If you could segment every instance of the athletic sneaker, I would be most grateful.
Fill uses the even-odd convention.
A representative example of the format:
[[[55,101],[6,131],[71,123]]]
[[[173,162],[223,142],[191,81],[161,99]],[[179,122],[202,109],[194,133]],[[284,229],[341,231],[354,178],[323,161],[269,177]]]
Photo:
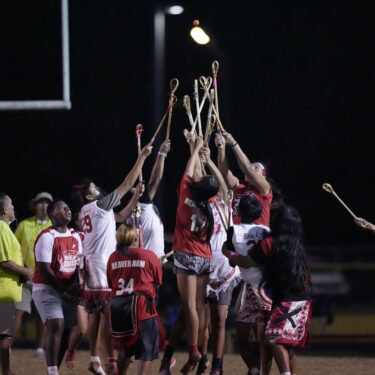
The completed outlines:
[[[170,359],[171,360],[163,358],[161,362],[161,365],[159,371],[159,375],[171,375],[171,373],[170,369],[176,364],[176,360],[174,356]]]
[[[200,360],[202,356],[200,352],[196,351],[190,355],[188,360],[185,364],[181,370],[181,373],[185,375],[192,371],[196,366]]]
[[[65,362],[64,360],[66,367],[68,367],[69,369],[73,369],[75,364],[75,357],[76,351],[74,350],[72,351],[68,350],[65,357]]]
[[[100,362],[90,362],[89,364],[88,371],[95,375],[105,375],[105,373],[102,367]]]
[[[45,359],[45,352],[43,348],[37,348],[34,353],[34,357],[40,359]]]
[[[208,370],[211,364],[211,362],[205,356],[205,359],[202,355],[202,357],[198,364],[196,375],[206,375],[208,374]]]

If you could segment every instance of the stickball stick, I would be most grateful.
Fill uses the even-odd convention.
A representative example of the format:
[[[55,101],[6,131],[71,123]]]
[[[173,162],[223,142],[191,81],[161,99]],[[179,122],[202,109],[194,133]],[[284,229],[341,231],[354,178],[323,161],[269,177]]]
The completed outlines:
[[[179,82],[177,78],[173,78],[170,82],[170,94],[169,105],[168,120],[166,136],[166,139],[169,139],[170,134],[170,130],[172,114],[174,104],[177,102],[177,97],[175,96],[175,92],[177,89],[179,85]]]
[[[323,183],[322,187],[323,189],[324,190],[336,197],[337,199],[351,215],[355,218],[357,217],[349,208],[341,199],[336,193],[333,188],[329,183]]]
[[[141,124],[137,124],[135,132],[136,132],[137,141],[138,155],[140,155],[141,151],[141,135],[143,131],[144,130],[142,125]],[[141,182],[143,181],[142,170],[143,169],[141,169],[139,177],[139,182]]]

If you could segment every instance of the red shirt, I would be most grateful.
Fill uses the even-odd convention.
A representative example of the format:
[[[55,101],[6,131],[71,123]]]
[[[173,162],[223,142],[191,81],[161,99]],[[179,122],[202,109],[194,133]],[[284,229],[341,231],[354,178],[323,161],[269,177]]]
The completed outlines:
[[[36,265],[32,283],[45,284],[49,284],[47,280],[43,277],[38,268],[37,261],[51,263],[51,268],[57,278],[66,284],[69,284],[76,271],[78,253],[82,252],[81,236],[77,232],[70,228],[68,228],[66,233],[59,233],[51,226],[40,233],[35,242],[35,259]]]
[[[273,195],[271,187],[269,194],[262,194],[252,185],[248,186],[244,184],[240,183],[234,190],[234,195],[232,204],[233,212],[233,224],[240,224],[240,219],[238,215],[238,207],[240,199],[245,195],[253,195],[261,202],[262,206],[262,213],[260,217],[253,223],[263,225],[270,227],[270,208]]]
[[[197,215],[195,209],[195,203],[192,199],[190,184],[190,178],[186,175],[184,175],[177,190],[178,198],[178,204],[176,218],[176,222],[174,234],[174,241],[172,249],[176,251],[184,251],[205,258],[211,259],[212,255],[210,245],[207,239],[205,228],[199,232],[196,223]]]
[[[111,298],[119,297],[139,292],[145,293],[153,299],[155,298],[155,292],[154,285],[161,285],[162,281],[162,271],[160,262],[156,255],[150,250],[138,248],[128,248],[130,249],[117,250],[110,255],[107,265],[107,276],[109,288],[112,288],[111,294]],[[145,296],[140,295],[138,305],[143,312],[140,317],[141,321],[157,315],[148,313],[147,312],[146,304],[147,300]]]

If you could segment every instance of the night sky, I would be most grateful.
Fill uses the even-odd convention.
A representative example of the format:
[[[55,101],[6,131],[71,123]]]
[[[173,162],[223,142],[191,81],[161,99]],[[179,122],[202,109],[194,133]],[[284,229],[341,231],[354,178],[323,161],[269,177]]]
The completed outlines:
[[[165,87],[158,92],[167,107],[169,80],[176,76],[181,83],[176,93],[179,100],[173,112],[171,135],[172,145],[158,199],[167,231],[173,231],[176,207],[176,189],[188,158],[188,149],[181,130],[189,125],[182,104],[183,95],[193,95],[193,81],[203,75],[210,75],[212,60],[220,62],[218,77],[220,113],[224,126],[238,141],[252,161],[261,160],[268,165],[270,174],[284,193],[287,202],[297,207],[303,217],[306,243],[310,245],[372,245],[375,237],[357,227],[350,216],[335,198],[322,190],[322,183],[329,182],[340,196],[357,215],[375,222],[375,203],[373,191],[373,134],[374,118],[372,90],[374,86],[373,65],[370,58],[373,47],[373,3],[369,1],[206,1],[185,1],[185,14],[166,17],[166,38]],[[12,197],[20,220],[29,215],[27,201],[40,191],[50,191],[53,195],[68,199],[72,186],[88,175],[109,192],[120,184],[136,159],[135,126],[140,122],[144,125],[143,142],[151,137],[157,125],[153,112],[153,15],[155,2],[120,0],[70,0],[70,57],[72,109],[68,111],[46,111],[0,112],[2,162],[0,188]],[[59,0],[0,2],[0,37],[1,43],[0,100],[62,99],[60,15]],[[214,42],[207,46],[197,46],[188,35],[194,19],[198,19]],[[166,133],[163,128],[155,143],[153,155],[146,162],[143,176],[148,177],[159,146]],[[241,176],[229,149],[229,164],[235,175]],[[212,142],[212,155],[216,158],[215,146]]]

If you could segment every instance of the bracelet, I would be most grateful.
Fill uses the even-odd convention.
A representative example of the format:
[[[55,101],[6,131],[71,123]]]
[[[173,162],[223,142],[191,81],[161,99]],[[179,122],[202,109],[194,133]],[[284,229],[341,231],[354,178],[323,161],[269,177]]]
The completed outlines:
[[[163,157],[167,157],[167,154],[163,152],[160,152],[159,150],[158,155],[159,155]]]
[[[233,148],[238,145],[238,142],[236,141],[230,146]]]

